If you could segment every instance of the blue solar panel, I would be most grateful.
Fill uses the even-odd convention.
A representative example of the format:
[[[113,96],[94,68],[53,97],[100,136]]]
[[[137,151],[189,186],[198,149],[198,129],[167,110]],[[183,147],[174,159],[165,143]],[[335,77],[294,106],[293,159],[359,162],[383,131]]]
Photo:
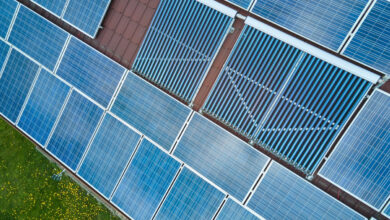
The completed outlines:
[[[6,58],[10,48],[10,46],[2,40],[0,38],[0,78],[1,76],[1,71]]]
[[[244,142],[199,114],[195,113],[179,143],[174,152],[174,155],[220,187],[239,200],[243,200],[263,168],[270,159]]]
[[[68,0],[31,0],[34,2],[44,8],[56,15],[60,17],[67,1]]]
[[[236,130],[248,137],[252,136],[256,130],[274,101],[294,67],[302,56],[303,52],[287,44],[259,31],[252,27],[246,25],[241,34],[239,39],[219,76],[218,80],[208,98],[203,110],[209,114],[217,118]]]
[[[44,146],[49,135],[58,116],[68,94],[70,90],[70,87],[48,72],[42,69],[33,89],[26,106],[18,123],[18,126],[22,129],[39,143]]]
[[[117,189],[111,201],[116,205],[133,219],[151,219],[167,190],[174,178],[181,164],[167,154],[145,139],[144,138],[138,150]]]
[[[77,39],[72,37],[68,45],[57,71],[57,75],[58,75],[95,100],[103,106],[107,107],[124,73],[125,69],[99,52]]]
[[[160,209],[156,216],[156,219],[165,219],[169,220],[178,219],[212,219],[222,202],[225,196],[224,194],[191,171],[188,168],[184,167]]]
[[[107,198],[109,198],[115,186],[127,164],[138,142],[140,135],[135,132],[109,114],[106,114],[105,118],[102,123],[95,138],[94,139],[88,152],[78,172],[79,175]]]
[[[253,1],[254,0],[227,0],[227,1],[232,3],[247,10],[248,10],[251,5]]]
[[[341,45],[356,21],[359,17],[369,0],[356,0],[352,1],[348,0],[319,0],[315,1],[271,0],[257,0],[252,10],[252,12],[284,27],[296,33],[334,50],[338,50]]]
[[[261,127],[259,129],[255,138],[262,146],[272,151],[277,155],[289,161],[302,170],[309,173],[313,172],[318,165],[345,123],[372,84],[356,76],[317,58],[313,56],[306,54],[299,65],[295,70],[290,80],[283,91]]]
[[[269,168],[249,202],[248,207],[252,209],[262,216],[267,219],[340,219],[366,219],[359,214],[308,182],[298,176],[284,167],[274,162],[273,162]]]
[[[236,219],[237,220],[241,219],[250,220],[255,220],[260,219],[257,217],[249,211],[242,206],[237,203],[231,199],[228,199],[224,205],[222,209],[218,215],[216,219],[219,220],[232,220]]]
[[[377,0],[372,9],[354,36],[343,54],[363,63],[368,65],[385,73],[390,74],[390,2],[385,0]]]
[[[92,0],[69,0],[63,19],[76,27],[91,37],[95,37],[108,7],[111,0],[98,0],[100,1]]]
[[[7,33],[12,20],[13,16],[18,4],[15,0],[0,0],[0,37],[4,39],[5,39]]]
[[[390,95],[376,90],[345,134],[319,173],[319,174],[372,206],[378,210],[383,206],[390,194],[390,166]]]
[[[384,215],[388,218],[390,218],[390,203],[389,203],[383,212]]]
[[[10,120],[15,123],[27,96],[38,71],[38,65],[17,51],[13,49],[12,51],[0,79],[0,112]]]
[[[53,24],[24,6],[21,6],[14,24],[9,38],[9,42],[23,51],[37,61],[51,70],[53,70],[59,57],[68,35],[65,31]]]
[[[127,77],[120,91],[112,108],[112,112],[121,118],[166,149],[169,150],[174,142],[176,137],[179,133],[191,110],[163,92],[153,86],[134,74],[130,72]]]
[[[133,66],[133,70],[149,79],[189,103],[191,102],[212,62],[214,57],[228,32],[234,19],[205,5],[194,0],[183,1],[171,0],[165,0],[160,3],[158,10],[150,27],[148,33],[136,58]]]
[[[80,94],[73,90],[54,132],[48,144],[47,149],[71,169],[75,170],[94,132],[104,111]]]

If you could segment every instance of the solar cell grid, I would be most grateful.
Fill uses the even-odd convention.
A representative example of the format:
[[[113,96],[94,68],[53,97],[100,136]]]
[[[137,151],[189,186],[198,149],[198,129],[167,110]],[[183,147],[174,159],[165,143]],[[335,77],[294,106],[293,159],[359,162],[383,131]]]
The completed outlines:
[[[377,0],[368,15],[354,35],[343,54],[356,60],[372,67],[389,75],[390,73],[390,2],[386,0]]]
[[[4,39],[5,39],[14,14],[16,10],[18,3],[14,0],[0,0],[0,37]]]
[[[212,181],[217,185],[239,200],[243,200],[262,170],[270,159],[249,145],[207,119],[200,115],[195,113],[179,142],[173,154],[187,164],[195,169],[204,176]]]
[[[18,123],[18,126],[38,142],[42,146],[44,146],[49,135],[58,116],[68,94],[71,88],[45,70],[42,69],[35,84],[26,106]]]
[[[69,167],[70,169],[75,170],[82,157],[103,113],[103,110],[74,90],[73,90],[64,110],[51,138],[47,146],[47,150]]]
[[[320,175],[354,195],[361,200],[378,210],[385,204],[390,194],[390,177],[389,173],[390,155],[390,96],[379,90],[376,90],[347,131],[319,173]]]
[[[161,2],[140,50],[132,67],[134,71],[142,75],[166,89],[171,93],[183,99],[185,102],[190,103],[193,99],[210,66],[212,61],[229,30],[234,19],[194,0],[182,1],[171,0],[161,1]]]
[[[143,139],[131,163],[117,189],[111,201],[116,205],[133,219],[151,219],[158,206],[173,180],[181,164],[147,140]]]
[[[384,208],[383,215],[384,215],[388,218],[390,218],[390,204],[389,206],[390,202],[385,209]]]
[[[136,147],[140,137],[141,136],[119,121],[109,114],[106,114],[104,119],[94,139],[78,172],[79,175],[107,198],[109,198],[115,186],[126,166],[133,152]]]
[[[350,30],[358,19],[369,0],[322,0],[314,1],[270,0],[257,0],[251,11],[256,14],[284,27],[294,32],[336,51],[342,45]]]
[[[59,17],[60,17],[65,7],[66,3],[69,0],[31,0],[35,3],[39,5],[47,10],[51,12],[55,15]]]
[[[105,14],[108,7],[111,1],[109,0],[101,0],[97,1],[95,0],[69,0],[63,19],[73,25],[80,30],[86,34],[93,38],[95,37]]]
[[[237,203],[231,199],[229,198],[224,205],[221,210],[216,219],[219,220],[226,220],[237,219],[254,220],[258,220],[259,218],[257,217],[249,211],[242,206]]]
[[[111,110],[113,113],[147,136],[167,150],[170,149],[186,120],[191,110],[182,104],[131,72],[126,76],[126,78]]]
[[[12,50],[0,79],[0,113],[7,117],[11,122],[16,122],[23,105],[28,94],[39,69],[38,65],[17,51],[16,50]]]
[[[89,96],[103,106],[107,107],[125,71],[123,67],[113,61],[96,50],[72,36],[56,73],[56,74],[64,79]]]
[[[10,47],[7,43],[0,39],[0,79],[1,77],[2,72],[1,72],[3,68],[3,65],[5,62],[10,49]]]
[[[14,24],[9,38],[9,42],[46,67],[51,70],[53,70],[56,64],[68,36],[68,34],[63,30],[29,9],[23,6],[21,6]]]
[[[217,189],[188,169],[189,168],[184,167],[158,212],[155,219],[212,219],[214,215],[224,199],[225,195]]]
[[[262,179],[252,197],[249,201],[248,206],[266,219],[365,219],[365,218],[329,195],[317,188],[284,167],[274,162],[273,162]]]

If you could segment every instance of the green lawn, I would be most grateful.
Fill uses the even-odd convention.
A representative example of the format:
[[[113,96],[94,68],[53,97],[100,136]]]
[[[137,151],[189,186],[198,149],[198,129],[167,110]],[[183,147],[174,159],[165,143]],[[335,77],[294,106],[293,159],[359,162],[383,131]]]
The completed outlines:
[[[59,173],[60,169],[56,164],[52,163],[39,152],[31,142],[17,131],[11,126],[0,118],[0,219],[119,219],[89,194],[70,178],[64,175],[61,181],[55,181],[50,177],[55,173]]]

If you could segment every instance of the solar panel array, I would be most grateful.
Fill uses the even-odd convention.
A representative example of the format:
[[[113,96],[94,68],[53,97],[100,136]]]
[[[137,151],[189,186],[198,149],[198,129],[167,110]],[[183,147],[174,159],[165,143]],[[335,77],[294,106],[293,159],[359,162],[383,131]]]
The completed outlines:
[[[365,218],[351,209],[298,176],[276,162],[272,162],[264,177],[261,181],[252,197],[249,201],[248,206],[267,219],[365,219]]]
[[[231,54],[221,72],[218,79],[203,108],[204,111],[231,127],[292,164],[307,173],[313,172],[329,148],[342,127],[372,84],[352,74],[289,45],[256,29],[246,25]]]
[[[124,68],[65,32],[43,18],[17,3],[13,17],[16,21],[4,27],[11,36],[7,39],[0,39],[0,113],[35,141],[44,149],[129,217],[136,219],[258,219],[264,217],[268,219],[297,218],[362,219],[363,217],[280,165],[239,139],[131,72],[125,72]],[[229,123],[242,130],[248,130],[245,134],[264,145],[304,170],[312,172],[336,135],[369,87],[371,83],[250,27],[246,26],[226,64],[212,93],[217,97],[207,99],[226,118],[225,123]],[[45,48],[51,53],[47,57],[38,51]],[[195,4],[188,1],[179,4]],[[203,11],[211,11],[202,5]],[[278,140],[288,140],[287,144]]]
[[[390,177],[389,173],[390,155],[390,98],[389,94],[376,90],[359,114],[350,127],[319,173],[320,175],[354,195],[368,204],[377,210],[384,206],[390,194]]]
[[[387,74],[390,74],[390,2],[386,0],[377,0],[368,15],[362,23],[358,30],[356,32],[343,54],[365,64],[370,66]]]
[[[50,0],[31,0],[35,3],[39,5],[65,21],[81,31],[90,37],[95,38],[99,29],[105,14],[111,1],[112,0],[98,0],[100,1],[92,0],[58,0],[54,1]]]
[[[18,3],[14,0],[0,0],[0,37],[4,39],[5,39],[8,32],[8,28],[10,25],[12,21],[15,10],[16,11]]]
[[[221,13],[202,4],[196,1],[186,1],[166,0],[161,2],[156,14],[134,63],[132,69],[157,84],[161,87],[166,89],[171,93],[179,97],[189,104],[192,101],[210,66],[229,29],[233,22],[233,18]]]
[[[330,0],[308,1],[263,0],[262,0],[257,0],[252,9],[251,12],[265,18],[294,32],[336,51],[343,43],[351,29],[362,13],[364,8],[368,4],[368,0]]]

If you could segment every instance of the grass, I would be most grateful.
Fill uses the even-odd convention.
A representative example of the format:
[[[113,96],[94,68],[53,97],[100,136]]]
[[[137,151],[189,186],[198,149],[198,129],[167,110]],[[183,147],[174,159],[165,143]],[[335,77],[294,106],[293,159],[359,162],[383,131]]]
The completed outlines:
[[[89,194],[70,178],[64,174],[61,181],[56,181],[51,178],[52,175],[61,171],[57,165],[52,163],[39,152],[31,142],[6,122],[0,118],[0,219],[119,219],[93,197]]]

